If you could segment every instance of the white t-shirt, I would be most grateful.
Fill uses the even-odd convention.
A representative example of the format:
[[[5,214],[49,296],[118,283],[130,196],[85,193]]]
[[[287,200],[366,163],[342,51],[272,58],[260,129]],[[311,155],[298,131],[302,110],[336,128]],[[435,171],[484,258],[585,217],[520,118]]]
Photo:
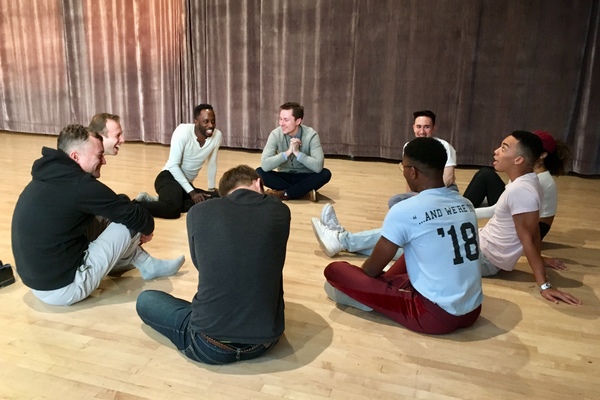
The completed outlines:
[[[408,276],[414,288],[425,297],[452,315],[464,315],[478,307],[483,299],[477,237],[477,223],[473,205],[456,191],[446,188],[427,189],[393,206],[389,211],[383,223],[381,235],[395,244],[404,248]]]
[[[194,189],[192,184],[207,159],[208,161],[207,168],[208,188],[216,188],[215,184],[217,168],[217,155],[222,139],[222,134],[218,129],[214,129],[211,137],[206,138],[205,144],[201,147],[197,140],[194,129],[196,125],[187,123],[189,124],[180,124],[173,133],[171,140],[171,144],[169,158],[163,170],[168,170],[187,193],[191,192]]]
[[[448,157],[446,162],[445,167],[456,167],[457,165],[457,161],[456,152],[454,148],[446,141],[442,139],[436,137],[432,137],[435,139],[439,141],[443,145],[446,150]],[[408,143],[405,143],[404,147],[403,148],[403,152],[404,154],[404,149]]]
[[[540,218],[555,216],[557,211],[557,207],[558,197],[557,189],[555,181],[549,171],[546,171],[541,173],[537,174],[542,190],[542,196],[540,212]]]
[[[496,204],[494,215],[489,221],[479,232],[480,249],[489,261],[498,268],[509,271],[513,270],[515,265],[522,253],[523,248],[516,231],[513,215],[529,212],[539,211],[542,192],[539,180],[534,172],[519,177],[513,182],[509,183]]]
[[[540,218],[555,216],[557,211],[557,205],[558,197],[556,183],[549,171],[548,171],[537,174],[538,179],[539,179],[542,191],[542,195],[540,211]],[[494,215],[495,205],[476,208],[477,219],[486,218],[490,218]]]

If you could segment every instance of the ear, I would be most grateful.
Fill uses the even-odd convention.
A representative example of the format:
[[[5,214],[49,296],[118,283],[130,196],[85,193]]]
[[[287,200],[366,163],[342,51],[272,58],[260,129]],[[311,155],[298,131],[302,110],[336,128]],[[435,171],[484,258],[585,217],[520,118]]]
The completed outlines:
[[[296,127],[297,126],[299,126],[302,122],[302,118],[299,118],[295,120]]]
[[[416,179],[419,173],[416,168],[408,168],[409,170],[409,177],[414,180],[415,179]]]
[[[76,162],[78,162],[79,158],[79,155],[77,151],[75,150],[71,150],[70,154],[69,152],[69,157],[75,161]]]
[[[525,163],[525,158],[523,156],[519,155],[514,160],[514,164],[517,165]]]
[[[544,160],[548,155],[548,153],[547,152],[543,152],[540,156],[540,160]]]

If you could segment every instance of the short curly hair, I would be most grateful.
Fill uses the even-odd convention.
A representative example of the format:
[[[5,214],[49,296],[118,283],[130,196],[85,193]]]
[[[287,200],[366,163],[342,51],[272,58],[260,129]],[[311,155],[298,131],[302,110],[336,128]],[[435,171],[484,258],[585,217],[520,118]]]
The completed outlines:
[[[71,124],[64,127],[61,131],[57,139],[57,149],[62,151],[67,154],[72,150],[79,147],[88,141],[90,137],[98,138],[102,143],[103,137],[99,133],[92,130],[79,124]]]

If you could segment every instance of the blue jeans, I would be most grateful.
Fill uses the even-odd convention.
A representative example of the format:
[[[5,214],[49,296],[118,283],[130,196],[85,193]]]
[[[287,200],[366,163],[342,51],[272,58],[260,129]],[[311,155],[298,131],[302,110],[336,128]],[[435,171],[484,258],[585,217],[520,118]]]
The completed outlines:
[[[297,199],[302,197],[312,190],[318,190],[331,180],[331,173],[328,169],[324,168],[318,173],[293,173],[270,171],[266,172],[260,167],[256,169],[265,186],[275,190],[286,190],[289,199]]]
[[[223,343],[193,330],[190,325],[192,311],[190,302],[174,297],[167,293],[154,290],[145,290],[138,296],[136,307],[137,312],[142,321],[166,337],[175,345],[177,349],[190,359],[199,362],[215,365],[226,364],[259,357],[274,345],[277,341],[265,344],[247,344]]]

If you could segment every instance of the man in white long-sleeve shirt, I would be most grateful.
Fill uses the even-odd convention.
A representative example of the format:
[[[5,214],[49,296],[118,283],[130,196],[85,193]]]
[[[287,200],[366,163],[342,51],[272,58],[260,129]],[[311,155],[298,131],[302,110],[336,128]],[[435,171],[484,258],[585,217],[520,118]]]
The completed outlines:
[[[166,164],[155,180],[155,187],[158,197],[151,196],[144,192],[140,193],[135,199],[149,210],[154,217],[173,219],[179,218],[182,212],[187,212],[194,204],[213,197],[219,197],[215,184],[217,168],[217,157],[219,148],[222,141],[222,133],[215,128],[216,124],[215,114],[212,106],[208,104],[200,104],[194,108],[194,124],[180,124],[173,133],[171,143],[169,158]],[[208,190],[198,189],[193,186],[194,180],[205,163],[207,164]]]

